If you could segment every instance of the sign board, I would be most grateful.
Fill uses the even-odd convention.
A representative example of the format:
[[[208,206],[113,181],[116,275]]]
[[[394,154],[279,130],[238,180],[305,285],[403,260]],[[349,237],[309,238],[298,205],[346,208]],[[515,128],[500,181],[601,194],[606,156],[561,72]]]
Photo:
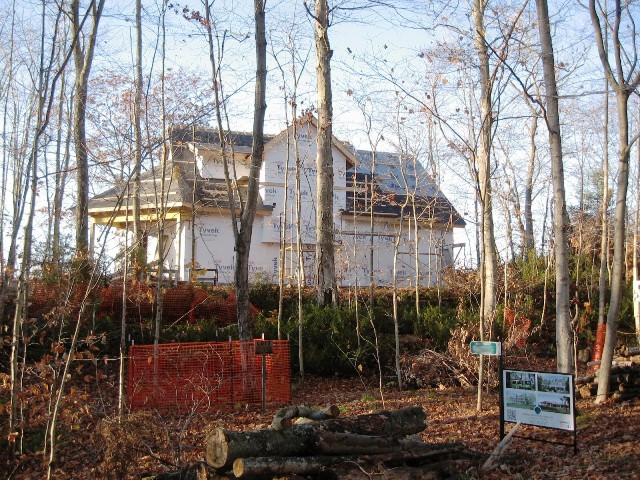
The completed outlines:
[[[470,353],[478,355],[501,355],[501,342],[476,341],[472,341],[470,344]]]
[[[505,422],[520,422],[525,424],[548,428],[571,431],[575,432],[575,397],[573,376],[569,374],[530,371],[502,370],[502,410]]]
[[[273,352],[273,345],[271,341],[269,340],[256,340],[255,343],[255,354],[258,355],[265,355],[272,354]]]

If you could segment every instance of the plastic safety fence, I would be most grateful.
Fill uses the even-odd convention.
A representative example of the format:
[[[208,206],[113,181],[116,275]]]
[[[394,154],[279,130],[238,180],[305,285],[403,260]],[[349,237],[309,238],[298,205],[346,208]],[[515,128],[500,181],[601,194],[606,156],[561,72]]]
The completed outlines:
[[[270,404],[276,403],[289,404],[291,400],[289,341],[285,340],[275,340],[263,341],[258,340],[251,342],[212,342],[176,343],[159,345],[156,358],[153,345],[135,345],[130,347],[127,393],[129,406],[132,410],[151,409],[184,413],[205,411],[238,405],[254,404],[259,406],[262,402],[263,383],[263,365],[266,380],[265,403]]]

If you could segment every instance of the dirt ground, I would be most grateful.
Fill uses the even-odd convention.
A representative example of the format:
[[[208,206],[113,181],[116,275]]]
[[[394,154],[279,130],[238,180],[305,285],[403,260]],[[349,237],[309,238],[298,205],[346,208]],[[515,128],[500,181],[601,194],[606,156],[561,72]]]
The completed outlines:
[[[487,472],[469,471],[466,478],[500,479],[640,479],[640,399],[624,403],[613,403],[597,406],[590,400],[577,400],[577,455],[571,446],[558,445],[520,438],[514,439],[494,470]],[[490,455],[499,440],[499,406],[497,390],[484,393],[481,413],[477,411],[477,389],[426,389],[404,392],[387,392],[384,396],[384,406],[376,390],[353,382],[341,380],[310,379],[296,394],[296,402],[334,403],[346,407],[349,414],[363,413],[380,408],[391,409],[414,405],[421,405],[427,413],[428,426],[421,436],[426,443],[460,442],[469,448]],[[519,436],[572,444],[573,436],[567,432],[524,426],[517,432]],[[506,423],[507,434],[514,424]]]
[[[238,405],[230,411],[214,411],[186,416],[161,415],[151,412],[132,415],[122,424],[103,412],[114,411],[110,398],[116,398],[115,379],[102,379],[98,391],[93,387],[80,395],[76,386],[77,405],[62,417],[53,479],[136,478],[173,470],[187,462],[204,459],[206,433],[216,426],[237,430],[267,428],[280,405],[269,406],[265,415],[258,406]],[[622,403],[608,403],[597,407],[592,400],[577,400],[577,438],[578,452],[574,455],[572,447],[516,438],[491,472],[480,472],[473,468],[460,473],[460,479],[640,479],[640,399]],[[426,410],[428,426],[421,436],[426,443],[460,442],[470,449],[486,454],[491,453],[499,440],[498,389],[485,390],[482,411],[476,410],[477,392],[475,388],[429,388],[399,392],[390,387],[380,392],[376,379],[368,381],[361,378],[321,378],[307,377],[303,383],[298,381],[292,386],[292,404],[337,405],[345,416],[419,405]],[[21,479],[44,479],[45,462],[41,451],[33,447],[31,452],[14,457],[3,457],[0,467],[0,478]],[[519,432],[520,436],[571,444],[572,436],[566,432],[523,426]],[[507,424],[507,433],[514,424]]]

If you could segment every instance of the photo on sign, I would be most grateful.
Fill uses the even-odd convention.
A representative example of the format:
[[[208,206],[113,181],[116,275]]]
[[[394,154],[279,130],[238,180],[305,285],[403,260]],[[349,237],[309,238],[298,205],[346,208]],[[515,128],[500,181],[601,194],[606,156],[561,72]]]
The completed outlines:
[[[509,392],[505,397],[506,406],[514,408],[532,410],[536,407],[536,398],[535,394],[530,393],[526,392]]]
[[[517,389],[524,390],[536,390],[536,377],[534,373],[525,372],[507,371],[506,380],[505,384],[507,388]]]
[[[538,395],[538,405],[543,411],[556,413],[563,414],[569,414],[571,404],[569,396],[549,394],[542,394],[542,393]]]
[[[539,373],[537,379],[537,390],[541,392],[550,392],[566,394],[570,394],[570,381],[567,375],[547,374]]]

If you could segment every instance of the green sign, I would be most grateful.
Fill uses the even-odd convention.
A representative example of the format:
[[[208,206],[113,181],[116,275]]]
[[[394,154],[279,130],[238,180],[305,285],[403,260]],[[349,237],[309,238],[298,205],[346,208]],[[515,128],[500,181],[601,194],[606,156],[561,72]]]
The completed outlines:
[[[470,344],[470,350],[471,354],[482,355],[501,355],[501,346],[500,342],[476,341],[472,341]]]

